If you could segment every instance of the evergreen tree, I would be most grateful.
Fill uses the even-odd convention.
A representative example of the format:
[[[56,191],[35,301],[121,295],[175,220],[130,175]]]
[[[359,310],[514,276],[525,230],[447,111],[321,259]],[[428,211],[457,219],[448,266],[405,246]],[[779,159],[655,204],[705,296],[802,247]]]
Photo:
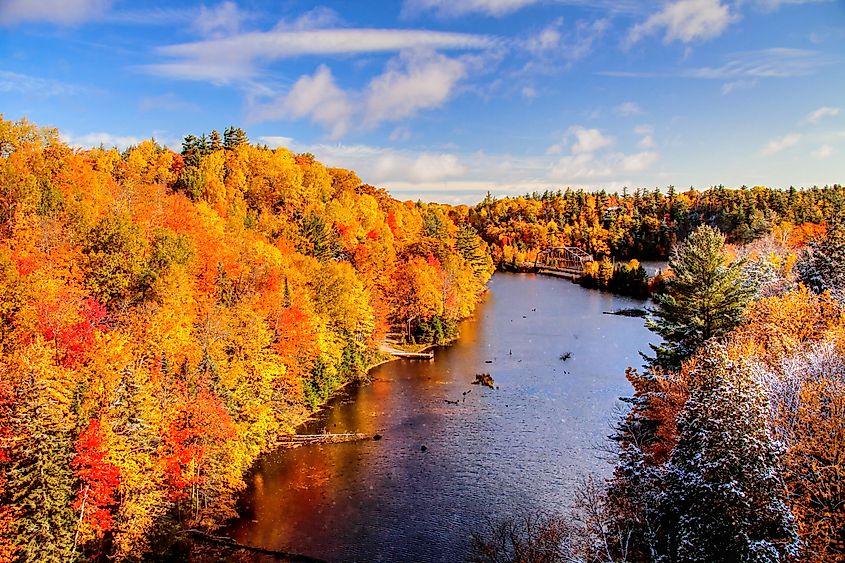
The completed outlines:
[[[246,133],[242,129],[231,126],[224,130],[223,145],[225,149],[232,150],[241,145],[249,143]]]
[[[722,347],[714,345],[705,353],[691,384],[690,396],[678,421],[679,438],[669,465],[666,509],[674,528],[670,533],[669,561],[740,561],[775,562],[797,553],[798,543],[792,515],[786,503],[786,489],[779,472],[777,443],[768,436],[767,425],[770,409],[765,392],[751,374],[746,362],[733,362]]]
[[[464,226],[457,234],[455,246],[457,250],[472,267],[474,272],[475,276],[481,279],[486,279],[493,270],[492,260],[489,254],[483,246],[483,242],[474,229],[469,226]]]
[[[201,155],[200,148],[200,142],[195,135],[190,134],[185,136],[183,141],[181,154],[187,167],[195,167],[199,165]]]
[[[820,293],[829,290],[834,298],[845,304],[845,214],[841,214],[831,222],[824,238],[818,241],[811,241],[808,249],[799,262],[797,266],[802,282],[815,292]]]
[[[744,261],[736,261],[725,266],[727,255],[724,249],[724,236],[717,230],[705,225],[695,230],[686,241],[674,251],[669,264],[674,275],[666,281],[666,292],[655,296],[654,319],[646,322],[648,328],[662,337],[664,342],[659,345],[650,345],[656,355],[652,358],[646,357],[652,366],[659,366],[664,369],[675,370],[709,339],[724,335],[738,324],[755,289],[740,283]]]
[[[219,132],[215,130],[212,130],[209,136],[208,145],[211,152],[223,149],[223,141],[221,136]]]

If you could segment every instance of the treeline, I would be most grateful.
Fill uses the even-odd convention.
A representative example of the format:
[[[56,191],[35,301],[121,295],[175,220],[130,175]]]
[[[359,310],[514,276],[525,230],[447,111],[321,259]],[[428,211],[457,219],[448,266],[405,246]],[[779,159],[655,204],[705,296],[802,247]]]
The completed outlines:
[[[362,375],[388,331],[436,341],[473,310],[493,269],[485,244],[455,211],[441,205],[402,203],[364,183],[351,171],[326,167],[309,155],[251,145],[242,131],[230,127],[223,136],[188,137],[180,154],[148,140],[121,153],[113,149],[74,150],[60,141],[56,132],[0,118],[0,561],[67,561],[93,558],[123,560],[159,555],[170,546],[174,532],[185,527],[211,529],[232,515],[246,470],[280,433],[287,433],[341,384]]]
[[[691,189],[680,194],[671,186],[666,192],[638,190],[628,193],[587,192],[583,190],[550,191],[512,198],[497,199],[489,195],[470,211],[470,221],[490,247],[496,265],[505,268],[534,262],[538,251],[557,246],[574,246],[589,252],[598,260],[666,260],[674,246],[700,225],[710,225],[725,234],[729,243],[740,245],[749,243],[771,233],[790,238],[793,246],[801,246],[807,239],[818,235],[819,225],[845,205],[845,187],[836,185],[823,188],[777,190],[764,187],[729,189],[720,186],[701,191]]]
[[[656,296],[652,317],[645,324],[662,338],[652,349],[643,371],[629,368],[626,374],[634,389],[628,413],[620,420],[612,437],[616,462],[613,476],[605,483],[587,482],[576,494],[576,512],[568,517],[540,515],[504,523],[474,537],[472,561],[760,561],[845,561],[845,211],[824,217],[827,233],[799,252],[795,263],[784,259],[791,253],[770,239],[755,250],[765,249],[765,259],[750,267],[753,251],[740,256],[727,250],[723,234],[708,226],[699,227],[672,254],[665,290]]]

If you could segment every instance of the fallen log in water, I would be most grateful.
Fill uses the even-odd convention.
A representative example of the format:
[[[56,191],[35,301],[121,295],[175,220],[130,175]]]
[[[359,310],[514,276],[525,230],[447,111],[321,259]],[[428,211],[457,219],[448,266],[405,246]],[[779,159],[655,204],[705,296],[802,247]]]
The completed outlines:
[[[196,529],[188,529],[181,533],[191,536],[193,539],[237,550],[242,550],[257,554],[270,556],[283,561],[287,561],[295,563],[327,563],[323,560],[305,555],[291,553],[246,545],[240,543],[229,537],[211,535]]]
[[[339,443],[346,442],[367,440],[372,438],[370,434],[356,433],[351,433],[327,434],[313,434],[307,435],[299,434],[283,436],[278,439],[279,445],[290,444],[309,444],[332,443]]]

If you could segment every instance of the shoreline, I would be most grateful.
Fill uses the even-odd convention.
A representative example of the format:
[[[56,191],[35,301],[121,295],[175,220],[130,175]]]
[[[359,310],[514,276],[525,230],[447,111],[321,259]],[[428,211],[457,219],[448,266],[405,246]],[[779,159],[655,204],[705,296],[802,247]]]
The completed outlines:
[[[364,368],[363,373],[365,377],[350,379],[340,384],[324,402],[306,416],[296,421],[291,424],[295,434],[299,432],[304,425],[317,419],[317,415],[324,411],[330,404],[333,400],[337,398],[343,390],[353,383],[368,384],[372,381],[369,376],[373,370],[383,365],[399,360],[403,358],[385,353],[389,357],[368,365]],[[261,457],[267,455],[280,449],[290,449],[290,447],[279,443],[282,434],[272,440],[268,445],[268,449],[257,457],[254,463]],[[460,337],[456,337],[442,344],[429,344],[420,349],[419,352],[425,352],[433,350],[434,348],[452,346]]]

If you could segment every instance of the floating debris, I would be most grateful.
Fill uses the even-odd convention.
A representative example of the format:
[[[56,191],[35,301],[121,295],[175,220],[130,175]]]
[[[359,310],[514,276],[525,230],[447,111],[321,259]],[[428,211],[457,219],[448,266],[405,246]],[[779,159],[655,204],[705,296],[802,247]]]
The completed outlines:
[[[561,354],[559,358],[561,361],[565,361],[569,360],[572,356],[572,353],[570,352],[566,352],[562,354]]]
[[[482,385],[490,388],[491,389],[495,389],[494,380],[489,373],[480,373],[475,375],[475,381],[472,382],[472,384],[477,385]]]
[[[643,318],[647,316],[649,312],[645,309],[637,308],[627,308],[614,311],[606,311],[602,313],[608,315],[613,315],[629,317],[634,317]]]

